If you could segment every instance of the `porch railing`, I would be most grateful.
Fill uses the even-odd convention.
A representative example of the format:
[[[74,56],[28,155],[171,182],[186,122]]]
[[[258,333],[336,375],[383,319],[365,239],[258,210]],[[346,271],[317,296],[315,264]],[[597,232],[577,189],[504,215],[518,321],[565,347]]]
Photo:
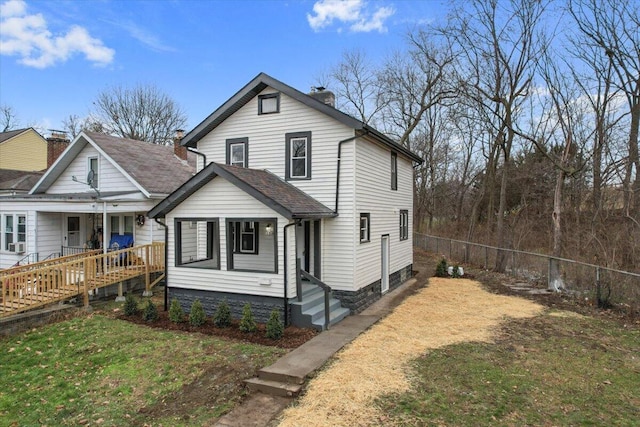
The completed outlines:
[[[305,279],[321,288],[324,292],[324,329],[328,331],[330,324],[330,301],[332,289],[331,287],[306,271],[300,267],[300,259],[298,258],[296,262],[296,269],[301,273],[297,276],[296,285],[296,289],[298,297],[298,301],[301,301],[302,295],[302,287],[301,280]]]
[[[139,276],[145,276],[145,287],[147,292],[164,277],[165,262],[164,257],[164,242],[158,242],[109,252],[105,254],[98,250],[52,259],[46,261],[4,270],[0,274],[2,290],[0,301],[0,316],[6,316],[82,295],[85,307],[89,306],[89,293],[97,289],[121,282]],[[151,273],[162,273],[151,282]]]

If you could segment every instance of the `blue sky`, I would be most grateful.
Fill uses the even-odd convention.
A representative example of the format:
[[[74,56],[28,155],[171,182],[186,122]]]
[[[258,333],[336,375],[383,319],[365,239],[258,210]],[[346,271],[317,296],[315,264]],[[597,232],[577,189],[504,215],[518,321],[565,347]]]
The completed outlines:
[[[443,18],[445,1],[372,0],[244,1],[153,0],[142,1],[122,0],[47,1],[37,0],[0,0],[0,105],[11,106],[23,126],[36,126],[41,130],[61,128],[63,119],[72,114],[86,116],[96,95],[101,91],[117,85],[132,87],[138,84],[154,84],[178,102],[188,117],[187,131],[196,125],[260,72],[264,72],[302,91],[308,91],[322,73],[338,62],[344,50],[363,49],[372,61],[381,61],[390,51],[403,48],[405,34],[417,25]]]

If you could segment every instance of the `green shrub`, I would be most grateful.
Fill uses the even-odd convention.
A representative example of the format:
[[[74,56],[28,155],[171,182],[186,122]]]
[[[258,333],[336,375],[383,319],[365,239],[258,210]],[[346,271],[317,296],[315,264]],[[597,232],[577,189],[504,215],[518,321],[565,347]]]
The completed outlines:
[[[448,268],[447,264],[446,259],[443,258],[437,265],[435,275],[437,277],[448,277],[447,266]]]
[[[138,303],[137,298],[132,294],[130,293],[126,295],[125,299],[124,308],[124,312],[126,316],[133,316],[137,314],[139,309],[138,308]]]
[[[169,310],[169,317],[172,323],[182,323],[184,320],[184,312],[179,302],[176,298],[173,298]]]
[[[215,312],[213,317],[213,321],[216,326],[221,328],[230,326],[232,318],[231,317],[231,313],[230,308],[226,300],[222,300],[219,304]]]
[[[206,320],[206,315],[203,307],[201,302],[197,298],[192,304],[189,317],[189,321],[191,325],[196,327],[200,326],[204,324]]]
[[[277,309],[273,309],[270,314],[269,318],[266,325],[266,337],[274,340],[278,340],[283,336],[284,332],[284,327],[280,319],[279,312]]]
[[[250,304],[248,303],[244,305],[242,317],[239,325],[239,329],[244,332],[254,332],[257,328],[256,323],[253,316]]]
[[[144,307],[143,312],[143,319],[148,322],[152,322],[158,319],[158,312],[157,308],[151,299],[148,299],[147,302]]]
[[[452,278],[457,278],[461,277],[460,274],[459,266],[457,264],[453,266],[452,273]]]

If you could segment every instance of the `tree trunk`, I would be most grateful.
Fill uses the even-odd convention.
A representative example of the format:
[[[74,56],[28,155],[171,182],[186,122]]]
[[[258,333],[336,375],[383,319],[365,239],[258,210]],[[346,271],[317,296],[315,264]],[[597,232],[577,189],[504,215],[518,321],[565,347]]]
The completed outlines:
[[[562,256],[562,229],[561,220],[563,193],[564,181],[566,174],[561,168],[557,173],[556,184],[554,194],[554,200],[552,217],[553,239],[553,245],[552,252],[553,256],[558,258]],[[558,259],[552,258],[550,262],[548,286],[548,289],[557,292],[564,288],[564,284],[561,273]]]

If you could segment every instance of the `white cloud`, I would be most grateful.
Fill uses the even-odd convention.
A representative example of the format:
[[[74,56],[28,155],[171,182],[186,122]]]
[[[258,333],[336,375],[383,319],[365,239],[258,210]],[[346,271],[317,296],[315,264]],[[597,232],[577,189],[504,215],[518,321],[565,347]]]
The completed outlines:
[[[105,46],[101,40],[91,37],[85,28],[78,26],[72,26],[66,34],[55,36],[48,30],[47,23],[41,14],[27,14],[27,3],[22,0],[10,0],[0,5],[0,55],[20,56],[19,62],[27,66],[38,68],[45,68],[67,60],[73,55],[77,53],[83,54],[87,60],[98,65],[105,65],[111,63],[115,54],[114,50]]]
[[[158,37],[132,21],[124,21],[122,22],[109,22],[110,24],[118,26],[126,30],[130,35],[132,37],[144,45],[155,51],[162,52],[175,52],[176,49],[162,42]]]
[[[318,31],[333,24],[335,20],[346,24],[350,24],[349,29],[354,32],[366,32],[377,31],[382,33],[388,31],[383,22],[395,13],[394,9],[390,7],[380,7],[371,12],[367,6],[367,2],[363,0],[318,0],[313,7],[313,14],[307,14],[308,23],[314,31]]]

